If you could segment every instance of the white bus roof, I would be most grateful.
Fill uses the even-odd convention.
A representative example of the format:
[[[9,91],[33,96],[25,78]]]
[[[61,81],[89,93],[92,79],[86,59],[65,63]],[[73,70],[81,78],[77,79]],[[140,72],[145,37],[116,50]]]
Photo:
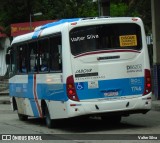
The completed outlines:
[[[11,44],[12,45],[16,43],[24,42],[30,40],[38,38],[40,36],[48,35],[53,33],[60,32],[63,24],[77,22],[78,24],[83,23],[87,23],[85,22],[89,23],[87,25],[90,23],[99,23],[101,21],[106,22],[107,20],[107,23],[116,23],[120,22],[141,21],[140,18],[134,17],[117,17],[113,18],[107,17],[92,17],[94,18],[90,17],[92,18],[76,18],[68,19],[64,19],[54,22],[43,25],[36,28],[35,29],[33,32],[19,36],[15,37]],[[43,34],[42,32],[43,30]]]

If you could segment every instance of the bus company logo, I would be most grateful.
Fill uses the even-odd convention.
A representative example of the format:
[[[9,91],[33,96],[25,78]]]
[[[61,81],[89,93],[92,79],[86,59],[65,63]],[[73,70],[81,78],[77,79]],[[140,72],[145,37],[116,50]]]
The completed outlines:
[[[76,70],[75,74],[76,72],[75,77],[76,78],[87,77],[98,76],[98,72],[93,72],[93,69],[78,69],[80,70]]]
[[[142,64],[139,64],[135,65],[128,65],[126,66],[127,70],[127,73],[134,72],[142,72]]]
[[[77,70],[76,73],[82,74],[87,73],[89,73],[93,70],[91,69],[79,69],[81,70]]]

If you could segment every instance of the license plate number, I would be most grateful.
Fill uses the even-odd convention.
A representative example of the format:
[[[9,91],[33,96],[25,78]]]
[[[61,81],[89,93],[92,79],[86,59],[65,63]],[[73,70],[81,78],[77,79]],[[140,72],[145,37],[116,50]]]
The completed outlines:
[[[104,96],[118,96],[118,91],[112,91],[104,93]]]

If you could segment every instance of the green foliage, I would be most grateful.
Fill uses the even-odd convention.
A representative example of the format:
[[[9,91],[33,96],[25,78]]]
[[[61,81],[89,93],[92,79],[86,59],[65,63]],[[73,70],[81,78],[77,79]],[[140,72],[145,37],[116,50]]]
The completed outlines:
[[[97,2],[93,3],[92,0],[40,0],[2,0],[0,4],[0,25],[4,27],[5,29],[5,33],[10,34],[10,24],[15,23],[28,22],[30,14],[37,13],[37,12],[41,12],[44,14],[41,16],[33,17],[33,21],[41,20],[45,20],[58,19],[65,18],[86,17],[90,17],[97,16],[98,14],[98,4]],[[142,18],[145,24],[145,26],[147,30],[147,32],[150,32],[151,26],[151,15],[150,0],[110,0],[110,10],[111,16],[137,16]]]
[[[111,16],[122,16],[139,17],[143,20],[146,32],[147,33],[151,33],[151,24],[152,26],[151,19],[151,0],[122,0],[116,1],[118,0],[112,0],[111,2],[111,6],[110,10]]]
[[[97,14],[96,11],[96,5],[91,1],[93,0],[65,0],[57,1],[45,0],[43,4],[44,4],[42,10],[46,16],[46,17],[54,19],[67,18],[81,17],[94,16]],[[46,8],[47,6],[47,10]]]
[[[93,0],[57,0],[59,1],[51,0],[4,0],[6,1],[2,1],[0,5],[0,25],[4,27],[5,29],[5,33],[10,34],[10,24],[14,23],[18,23],[30,21],[29,20],[30,13],[31,14],[39,12],[42,12],[43,14],[42,16],[38,16],[33,18],[34,21],[41,20],[57,19],[66,18],[83,17],[96,16],[97,14],[97,8],[96,4],[91,1]]]
[[[119,16],[126,16],[127,12],[128,14],[128,9],[129,9],[128,5],[124,3],[120,3],[116,4],[115,3],[111,3],[110,8],[110,13],[112,17]]]

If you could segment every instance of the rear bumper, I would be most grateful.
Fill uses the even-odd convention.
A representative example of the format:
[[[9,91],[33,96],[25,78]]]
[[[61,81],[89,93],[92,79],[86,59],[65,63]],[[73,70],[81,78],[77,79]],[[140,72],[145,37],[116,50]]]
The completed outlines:
[[[110,114],[119,114],[123,116],[126,116],[130,114],[140,113],[144,113],[148,112],[151,108],[151,101],[152,103],[151,97],[152,93],[149,93],[148,95],[136,97],[132,97],[120,99],[111,100],[101,99],[98,101],[86,101],[75,102],[70,100],[68,101],[69,103],[67,108],[68,113],[68,117],[72,117],[84,115],[91,115]]]

